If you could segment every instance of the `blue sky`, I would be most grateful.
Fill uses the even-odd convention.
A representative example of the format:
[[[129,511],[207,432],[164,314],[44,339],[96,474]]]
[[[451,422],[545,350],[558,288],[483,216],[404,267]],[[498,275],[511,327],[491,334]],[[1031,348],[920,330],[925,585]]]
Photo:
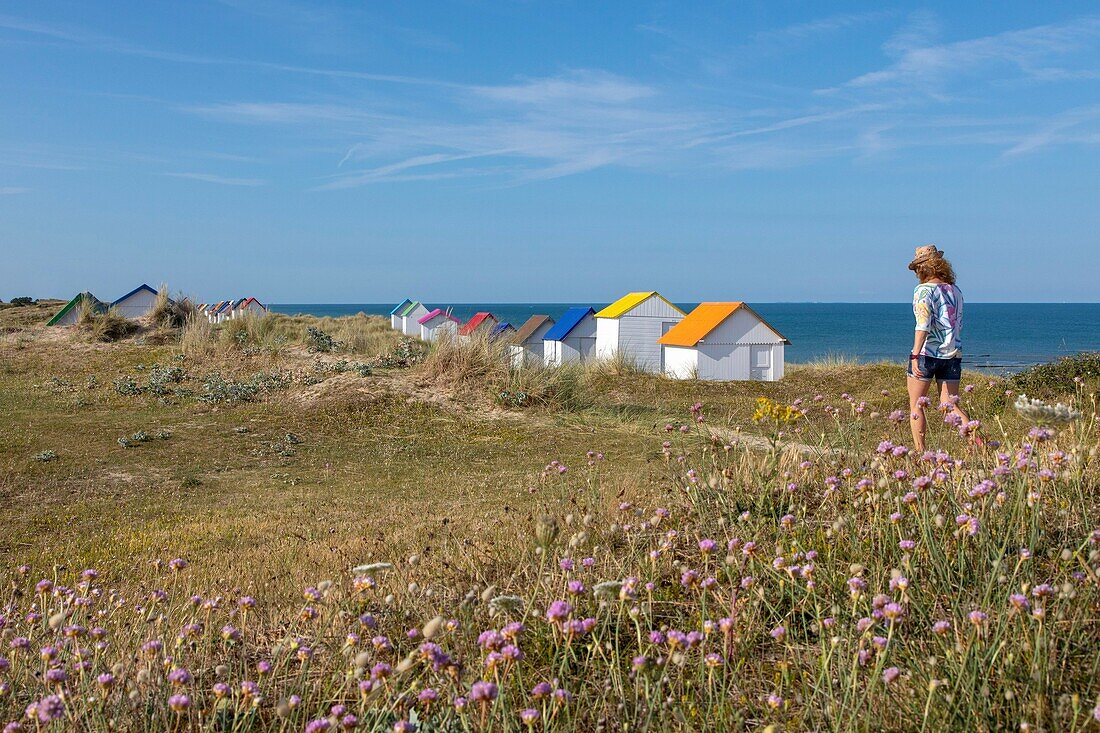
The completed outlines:
[[[968,299],[990,301],[1100,301],[1100,8],[1093,2],[979,4],[535,2],[301,2],[294,0],[0,2],[0,294],[67,297],[83,288],[110,299],[145,281],[211,299],[249,293],[272,302],[388,302],[408,294],[430,302],[607,301],[628,290],[658,289],[675,300],[905,301],[913,283],[905,267],[914,246],[934,241],[953,259]]]

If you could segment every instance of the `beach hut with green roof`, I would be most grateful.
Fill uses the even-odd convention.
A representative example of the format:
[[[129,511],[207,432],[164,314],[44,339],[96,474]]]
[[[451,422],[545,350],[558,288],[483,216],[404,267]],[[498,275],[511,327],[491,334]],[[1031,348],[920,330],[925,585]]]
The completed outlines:
[[[401,321],[400,329],[406,336],[420,337],[420,328],[419,319],[428,314],[429,310],[420,301],[411,301],[400,313]]]
[[[47,326],[62,326],[75,325],[79,320],[85,301],[97,313],[102,313],[107,310],[108,306],[89,292],[85,291],[75,296],[52,318],[47,322]]]

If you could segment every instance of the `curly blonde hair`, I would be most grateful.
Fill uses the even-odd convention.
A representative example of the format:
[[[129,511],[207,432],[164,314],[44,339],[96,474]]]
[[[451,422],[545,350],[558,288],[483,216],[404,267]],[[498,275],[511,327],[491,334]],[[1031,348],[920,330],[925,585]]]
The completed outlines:
[[[923,283],[933,279],[938,279],[949,284],[955,284],[956,280],[955,274],[952,266],[948,260],[941,255],[936,255],[914,266],[915,272],[920,282]]]

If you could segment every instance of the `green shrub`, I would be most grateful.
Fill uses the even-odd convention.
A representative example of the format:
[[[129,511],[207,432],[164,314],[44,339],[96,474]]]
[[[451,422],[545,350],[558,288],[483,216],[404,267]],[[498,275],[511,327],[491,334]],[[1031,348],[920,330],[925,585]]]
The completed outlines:
[[[1012,376],[1009,380],[1010,385],[1017,391],[1026,393],[1033,396],[1055,396],[1075,392],[1079,386],[1094,390],[1100,388],[1100,352],[1083,352],[1051,362],[1034,366]]]
[[[289,371],[274,370],[270,372],[260,372],[243,381],[226,379],[218,372],[209,373],[204,379],[201,392],[198,396],[198,400],[212,404],[242,402],[251,402],[264,393],[289,387],[292,382],[292,377]]]
[[[308,351],[316,353],[329,353],[336,350],[340,347],[340,343],[329,334],[316,327],[308,326],[306,340]]]

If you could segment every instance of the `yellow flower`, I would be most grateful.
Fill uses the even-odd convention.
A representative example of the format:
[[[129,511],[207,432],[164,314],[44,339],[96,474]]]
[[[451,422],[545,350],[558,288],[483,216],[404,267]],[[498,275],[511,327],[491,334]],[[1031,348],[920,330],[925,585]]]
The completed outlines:
[[[801,413],[797,408],[774,401],[762,396],[757,399],[757,406],[752,417],[753,421],[758,422],[762,420],[771,420],[782,424],[793,423],[802,417]]]

